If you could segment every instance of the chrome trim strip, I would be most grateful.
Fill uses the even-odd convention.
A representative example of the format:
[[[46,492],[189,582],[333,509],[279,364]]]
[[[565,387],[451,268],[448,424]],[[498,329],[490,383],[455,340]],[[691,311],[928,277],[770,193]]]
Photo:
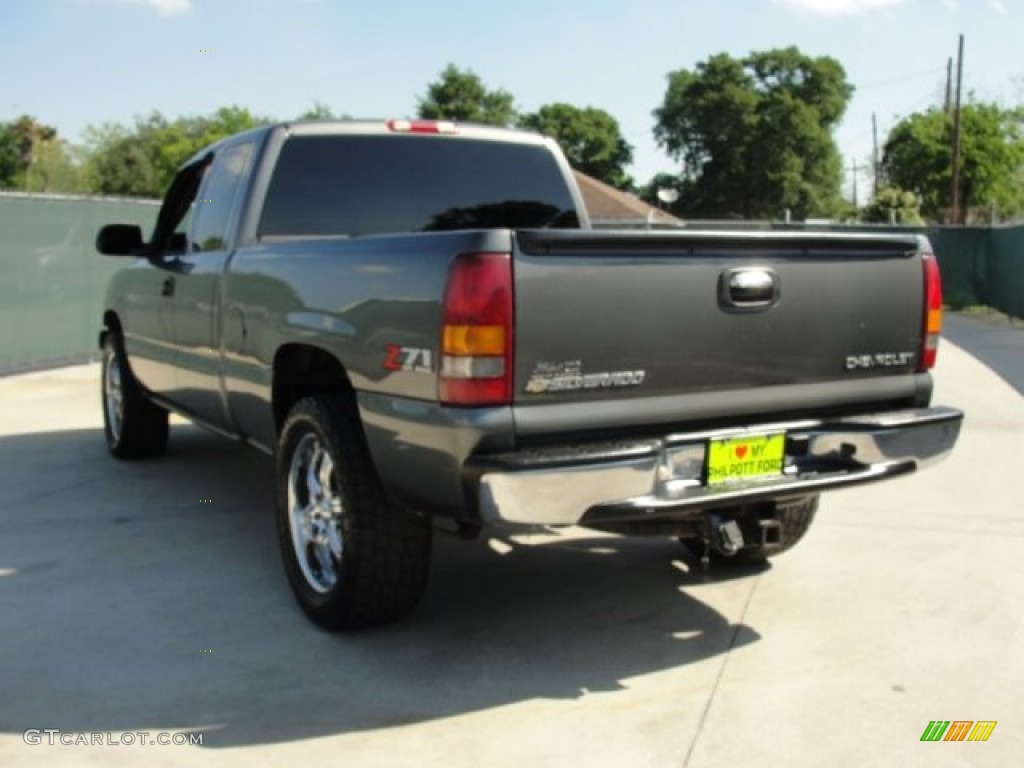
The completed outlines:
[[[852,486],[908,474],[948,456],[958,437],[964,414],[952,408],[938,407],[865,415],[826,422],[802,421],[670,435],[660,441],[642,440],[624,444],[611,456],[605,443],[589,455],[584,445],[562,452],[553,449],[550,455],[560,457],[547,466],[536,455],[524,463],[522,454],[481,457],[477,495],[481,516],[486,522],[531,525],[572,525],[611,519],[626,520],[692,516],[707,508],[762,499],[812,493]],[[666,453],[680,446],[731,437],[783,432],[787,435],[786,471],[782,476],[739,484],[709,487],[699,482],[657,477]],[[575,454],[576,462],[566,463],[564,455]]]
[[[533,525],[571,525],[577,523],[587,509],[612,499],[643,495],[650,492],[659,457],[654,455],[637,459],[607,463],[599,466],[587,465],[502,473],[487,473],[480,479],[479,500],[481,514],[487,522]]]

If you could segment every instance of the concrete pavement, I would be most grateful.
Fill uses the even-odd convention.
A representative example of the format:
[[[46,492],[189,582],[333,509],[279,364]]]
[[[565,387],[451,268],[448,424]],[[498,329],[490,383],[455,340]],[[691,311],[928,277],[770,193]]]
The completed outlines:
[[[1024,320],[1010,318],[997,313],[982,315],[970,315],[947,313],[944,319],[944,337],[968,352],[1002,378],[1024,396]]]
[[[419,611],[405,624],[341,637],[319,632],[293,606],[271,528],[269,459],[180,422],[173,427],[169,454],[159,461],[127,464],[109,459],[103,446],[95,365],[0,379],[0,766],[165,765],[523,766],[1007,766],[1019,764],[1024,742],[1024,535],[1024,402],[1016,389],[966,352],[946,342],[940,352],[936,402],[964,408],[969,421],[950,461],[907,479],[826,496],[814,527],[802,544],[766,569],[705,576],[672,541],[624,539],[583,531],[468,544],[438,537],[431,583]],[[75,732],[192,732],[203,734],[203,746],[28,746],[21,735],[29,728]],[[986,743],[921,743],[921,733],[933,719],[999,721]]]

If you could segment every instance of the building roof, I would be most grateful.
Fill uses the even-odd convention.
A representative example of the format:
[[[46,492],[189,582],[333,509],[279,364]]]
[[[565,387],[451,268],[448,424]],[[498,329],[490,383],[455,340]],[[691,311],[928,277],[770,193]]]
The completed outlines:
[[[578,171],[573,171],[591,219],[597,222],[637,223],[667,225],[678,224],[681,220],[668,213],[660,210],[633,196]]]

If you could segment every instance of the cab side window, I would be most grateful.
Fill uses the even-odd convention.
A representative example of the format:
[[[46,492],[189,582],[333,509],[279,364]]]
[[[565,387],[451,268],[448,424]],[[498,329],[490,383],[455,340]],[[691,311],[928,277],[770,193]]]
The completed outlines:
[[[213,157],[208,155],[179,170],[172,182],[159,212],[152,236],[150,250],[152,255],[166,256],[185,253],[187,244],[187,233],[191,220],[197,191]]]
[[[190,252],[224,250],[228,243],[228,228],[234,206],[238,197],[240,184],[250,165],[254,146],[251,141],[230,146],[222,150],[207,169],[193,206],[192,215],[193,224],[189,240]]]

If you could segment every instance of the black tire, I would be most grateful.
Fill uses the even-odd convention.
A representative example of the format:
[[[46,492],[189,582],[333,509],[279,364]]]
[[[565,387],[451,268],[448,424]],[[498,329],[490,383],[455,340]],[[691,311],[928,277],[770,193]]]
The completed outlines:
[[[163,453],[166,447],[169,432],[167,411],[147,400],[133,376],[124,353],[123,344],[115,332],[108,332],[103,345],[101,379],[101,403],[104,420],[104,430],[107,446],[111,454],[120,459],[134,459],[155,457]]]
[[[418,604],[427,580],[431,558],[432,528],[428,519],[413,514],[390,501],[372,465],[354,403],[345,395],[317,395],[300,400],[290,411],[279,438],[276,464],[277,530],[284,564],[291,587],[303,611],[319,626],[332,631],[383,624],[405,616]]]
[[[724,555],[712,549],[709,553],[710,562],[720,565],[747,565],[759,563],[793,548],[805,535],[813,522],[818,506],[820,496],[812,496],[798,501],[781,503],[776,507],[774,517],[781,526],[781,541],[777,544],[763,545],[759,543],[745,546],[731,556]],[[696,558],[703,557],[705,550],[704,543],[700,540],[689,538],[680,540]],[[753,541],[760,528],[754,526],[740,523],[745,538],[749,536]]]

